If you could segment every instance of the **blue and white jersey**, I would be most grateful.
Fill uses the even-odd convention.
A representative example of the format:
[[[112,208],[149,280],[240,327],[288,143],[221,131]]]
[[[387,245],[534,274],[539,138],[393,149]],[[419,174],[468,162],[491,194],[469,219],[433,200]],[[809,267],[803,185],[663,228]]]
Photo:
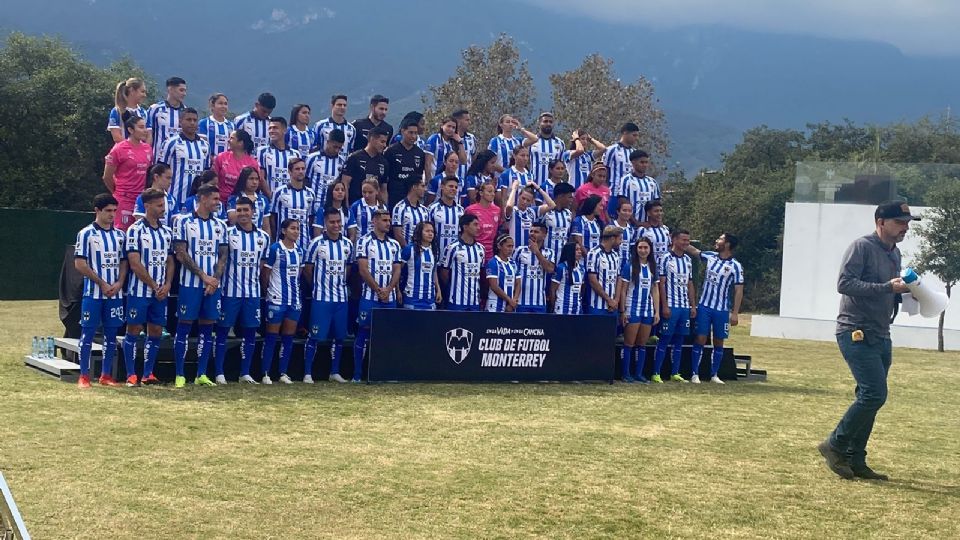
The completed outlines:
[[[176,203],[170,194],[166,194],[165,203],[165,209],[164,214],[160,217],[159,222],[168,227],[173,227],[173,216],[178,213]],[[142,218],[146,216],[142,195],[137,196],[133,215],[137,218]]]
[[[188,215],[192,214],[197,210],[198,200],[198,195],[190,195],[181,206],[180,210],[180,214],[184,214]],[[227,218],[227,210],[226,206],[223,202],[219,202],[217,207],[213,214],[213,216],[225,222]]]
[[[331,131],[338,129],[344,132],[345,142],[340,152],[340,156],[344,162],[350,153],[356,134],[356,130],[354,126],[348,122],[338,123],[334,121],[332,117],[328,117],[327,119],[319,121],[315,124],[314,129],[317,147],[322,151],[325,145]]]
[[[530,148],[530,167],[533,177],[536,182],[541,183],[549,178],[549,165],[550,161],[561,158],[562,153],[565,151],[563,141],[559,138],[554,136],[549,138],[539,138]]]
[[[498,179],[497,190],[504,189],[508,190],[514,181],[519,181],[519,188],[521,189],[529,183],[532,182],[532,174],[527,170],[520,171],[514,166],[512,166],[502,172]]]
[[[572,157],[573,150],[566,150],[561,156],[561,160],[565,163],[568,175],[568,182],[576,188],[578,188],[587,182],[587,178],[593,165],[593,152],[586,151],[575,158]]]
[[[603,160],[604,164],[608,167],[608,182],[611,192],[611,197],[623,196],[623,189],[621,183],[621,179],[632,171],[632,166],[629,156],[633,149],[625,146],[618,142],[610,145],[604,153]]]
[[[530,206],[525,209],[521,209],[517,206],[514,206],[510,215],[506,216],[504,223],[511,238],[513,238],[516,246],[526,245],[529,241],[529,235],[531,226],[537,221],[538,215],[538,206]]]
[[[255,227],[248,231],[238,226],[232,226],[227,229],[226,236],[226,242],[228,246],[228,258],[222,281],[221,288],[225,297],[234,298],[261,298],[260,274],[261,264],[266,258],[271,243],[268,234],[261,229]]]
[[[665,281],[666,304],[671,308],[690,308],[690,300],[688,292],[688,284],[692,278],[692,262],[690,257],[685,254],[679,256],[669,251],[659,258],[657,270],[660,279]]]
[[[164,146],[168,139],[175,137],[180,133],[180,125],[179,116],[184,107],[182,103],[179,107],[175,107],[163,100],[151,106],[146,114],[146,127],[152,130],[152,148],[155,161],[161,161],[162,153]]]
[[[546,303],[547,274],[536,256],[530,249],[528,245],[519,245],[514,252],[512,260],[517,269],[518,275],[521,279],[521,295],[519,301],[519,306],[532,307],[544,307]],[[547,248],[541,248],[542,254],[547,260],[553,260],[554,256],[553,252]]]
[[[443,204],[442,200],[438,199],[427,207],[427,219],[433,223],[438,246],[438,251],[441,255],[446,252],[447,246],[457,241],[459,234],[459,219],[464,213],[464,209],[461,205],[457,204],[450,206]]]
[[[542,219],[547,228],[546,238],[543,245],[553,253],[552,262],[558,263],[562,249],[569,239],[572,220],[572,212],[568,209],[561,209],[555,208],[545,213]]]
[[[475,190],[474,196],[478,192],[481,186],[485,183],[492,182],[497,183],[498,179],[492,176],[481,175],[472,175],[465,178],[461,187],[462,196],[461,199],[461,203],[464,207],[468,206],[476,201],[475,198],[471,199],[469,193],[470,190]]]
[[[267,118],[259,119],[249,111],[239,115],[233,120],[236,130],[245,130],[251,137],[255,148],[265,147],[269,144],[268,128],[269,122]]]
[[[631,259],[625,259],[622,265],[621,278],[626,288],[626,293],[624,309],[627,317],[653,317],[654,309],[652,291],[656,284],[653,273],[649,265],[642,265],[637,278],[638,284],[633,281]]]
[[[509,138],[504,136],[503,133],[491,138],[487,148],[499,156],[499,164],[504,168],[509,167],[510,159],[513,154],[513,150],[523,144],[523,138],[515,136]]]
[[[181,242],[186,245],[186,254],[190,256],[204,274],[209,275],[215,275],[215,268],[219,258],[219,247],[226,244],[226,223],[212,216],[205,220],[194,213],[180,219],[174,234],[174,244]],[[181,266],[180,283],[181,287],[204,287],[201,278],[185,266]]]
[[[110,111],[108,116],[107,131],[109,132],[112,130],[117,129],[121,131],[122,139],[126,139],[129,135],[122,121],[122,117],[117,108],[113,107]],[[138,105],[136,108],[125,107],[125,111],[142,118],[146,119],[147,112],[143,107]]]
[[[425,152],[425,153],[433,155],[433,153],[424,139],[418,135],[414,145]],[[389,142],[390,145],[401,142],[402,138],[402,133],[397,132]]]
[[[316,135],[312,127],[307,126],[306,130],[300,131],[296,126],[290,125],[285,133],[285,142],[287,147],[298,152],[302,156],[308,156],[316,141]]]
[[[161,222],[157,228],[153,228],[146,219],[141,219],[130,226],[127,232],[126,247],[127,254],[135,252],[140,255],[140,261],[153,281],[161,286],[167,282],[168,278],[166,274],[167,259],[172,252],[172,245],[173,235],[172,230]],[[153,298],[155,294],[148,284],[142,281],[134,272],[130,271],[128,277],[127,290],[129,296],[143,298]]]
[[[172,168],[172,181],[170,193],[178,205],[183,205],[188,197],[193,180],[205,170],[209,168],[210,162],[210,151],[207,142],[199,137],[192,140],[186,138],[181,134],[170,138],[163,144],[161,156],[158,161],[165,163]]]
[[[631,173],[622,178],[621,183],[622,192],[620,195],[625,197],[632,205],[634,218],[639,222],[647,221],[644,206],[648,201],[661,199],[661,194],[659,186],[655,179],[649,176],[637,177]]]
[[[551,280],[558,284],[554,313],[561,315],[581,315],[582,307],[581,292],[585,283],[586,273],[582,260],[571,270],[566,264],[562,262],[558,264]],[[568,284],[568,275],[570,279]]]
[[[333,184],[339,177],[345,161],[341,154],[338,154],[333,157],[329,157],[322,151],[310,153],[305,159],[306,165],[306,182],[307,186],[314,190],[319,200],[319,205],[323,206],[326,202],[326,198],[329,186]]]
[[[362,199],[356,201],[351,205],[349,218],[346,229],[357,228],[357,239],[371,233],[373,225],[372,214],[376,209],[386,210],[386,207],[378,202],[374,205],[369,205]]]
[[[436,261],[437,257],[430,248],[422,248],[417,251],[415,244],[409,244],[402,249],[400,257],[407,269],[406,276],[403,286],[403,293],[404,301],[421,304],[432,304],[436,302],[434,279],[437,269]]]
[[[258,191],[254,196],[246,195],[242,196],[249,198],[254,204],[252,221],[256,228],[262,228],[265,217],[270,212],[270,201],[262,192]],[[236,204],[239,196],[233,195],[228,199],[227,206],[227,216],[236,211]]]
[[[612,221],[612,225],[622,228],[622,241],[619,249],[622,260],[627,260],[631,258],[631,249],[633,248],[636,241],[640,236],[640,230],[629,223],[623,225],[616,221]]]
[[[229,136],[236,128],[233,121],[225,118],[224,121],[217,121],[212,115],[200,120],[198,124],[198,135],[202,138],[207,141],[210,149],[210,155],[214,157],[229,149]]]
[[[475,135],[468,132],[462,136],[462,143],[467,158],[466,162],[461,162],[458,168],[458,172],[457,176],[462,179],[466,177],[467,172],[477,151],[477,141]]]
[[[387,235],[382,241],[376,235],[372,233],[360,238],[357,244],[356,260],[367,259],[369,272],[379,287],[383,288],[388,286],[392,278],[394,265],[401,264],[400,255],[401,248],[398,242]],[[367,300],[380,301],[376,293],[365,280],[362,280],[361,298]],[[396,290],[392,290],[387,302],[394,302],[396,298]]]
[[[281,242],[275,242],[269,247],[264,263],[270,270],[266,300],[268,304],[280,306],[291,306],[297,309],[301,309],[301,303],[299,291],[300,274],[304,261],[304,252],[296,245],[289,249]]]
[[[94,222],[78,232],[75,248],[75,258],[85,258],[91,270],[108,284],[112,284],[120,280],[120,264],[126,257],[124,233],[115,227],[105,230]],[[93,281],[84,276],[83,296],[98,299],[106,298],[99,286]],[[122,298],[122,290],[114,297]]]
[[[445,158],[450,153],[455,153],[452,143],[444,138],[440,133],[434,133],[427,139],[424,151],[435,156],[434,166],[436,170],[442,171]]]
[[[742,265],[735,258],[723,259],[714,251],[701,251],[700,258],[705,264],[705,273],[699,305],[718,311],[730,311],[730,293],[733,286],[744,284]]]
[[[421,204],[411,205],[405,197],[393,207],[391,223],[392,227],[397,227],[401,228],[404,240],[408,244],[412,241],[415,228],[421,222],[427,220],[427,208]]]
[[[656,227],[645,227],[641,228],[640,235],[649,238],[653,244],[653,255],[655,260],[659,261],[661,257],[668,252],[672,242],[669,229],[664,224]]]
[[[270,186],[271,192],[275,191],[288,182],[290,178],[288,167],[289,162],[293,157],[303,158],[298,152],[288,147],[281,150],[272,145],[257,148],[256,154],[258,162],[263,173]]]
[[[442,171],[435,175],[434,175],[427,186],[426,192],[439,198],[439,194],[441,193],[442,181],[446,176]],[[457,190],[454,200],[461,201],[467,192],[467,188],[462,176],[456,175],[458,181]]]
[[[488,261],[486,275],[487,279],[496,278],[498,285],[507,296],[511,297],[515,294],[517,285],[516,281],[518,276],[516,265],[511,261],[505,261],[501,260],[499,255],[496,255]],[[488,296],[486,306],[486,311],[491,312],[504,312],[507,304],[505,300],[494,293],[491,287],[488,292]]]
[[[306,254],[305,264],[313,264],[313,298],[318,301],[327,302],[347,302],[349,298],[349,290],[346,277],[347,268],[353,260],[354,246],[343,234],[336,241],[322,234],[311,241]]]
[[[575,218],[571,226],[570,233],[571,237],[578,236],[582,237],[584,249],[588,251],[599,245],[601,236],[601,228],[599,222],[596,218],[589,220],[584,216],[580,215]]]
[[[586,271],[588,275],[595,274],[601,287],[607,296],[616,298],[617,287],[621,271],[621,257],[617,250],[605,251],[602,246],[598,245],[587,253],[586,262]],[[593,308],[603,310],[607,309],[607,304],[600,295],[593,291],[592,287],[587,288],[588,305]]]
[[[484,259],[484,247],[477,242],[468,245],[459,238],[454,243],[449,244],[441,260],[440,266],[450,271],[449,302],[459,306],[479,306],[479,295],[480,277]]]
[[[300,223],[300,234],[297,244],[303,252],[309,245],[312,234],[311,228],[316,208],[316,195],[308,186],[298,189],[293,187],[289,184],[285,184],[274,191],[270,206],[269,214],[276,216],[276,230],[272,231],[273,239],[279,241],[281,232],[280,227],[282,222],[287,219],[293,219]]]

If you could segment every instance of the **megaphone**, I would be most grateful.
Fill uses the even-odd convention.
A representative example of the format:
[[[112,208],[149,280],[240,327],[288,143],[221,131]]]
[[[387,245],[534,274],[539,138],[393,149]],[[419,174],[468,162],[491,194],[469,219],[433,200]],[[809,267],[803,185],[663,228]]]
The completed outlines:
[[[914,270],[913,268],[908,268],[902,272],[901,277],[919,306],[919,314],[926,318],[930,318],[938,316],[944,311],[947,306],[949,299],[943,292],[935,291],[926,286]]]

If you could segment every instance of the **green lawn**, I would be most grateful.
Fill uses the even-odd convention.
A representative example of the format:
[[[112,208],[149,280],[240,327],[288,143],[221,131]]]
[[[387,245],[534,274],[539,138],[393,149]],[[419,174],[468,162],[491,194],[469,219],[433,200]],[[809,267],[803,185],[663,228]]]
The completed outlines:
[[[833,344],[749,338],[747,328],[738,327],[732,339],[738,353],[752,354],[755,367],[768,370],[768,382],[715,385],[333,385],[212,388],[96,388],[84,392],[26,369],[21,362],[32,335],[59,333],[55,302],[0,302],[0,327],[5,338],[0,348],[0,464],[34,538],[313,538],[596,538],[600,537],[805,538],[960,538],[960,392],[960,354],[896,350],[888,404],[880,414],[870,449],[870,463],[893,478],[888,484],[841,480],[827,471],[814,447],[830,431],[852,397],[853,381]]]

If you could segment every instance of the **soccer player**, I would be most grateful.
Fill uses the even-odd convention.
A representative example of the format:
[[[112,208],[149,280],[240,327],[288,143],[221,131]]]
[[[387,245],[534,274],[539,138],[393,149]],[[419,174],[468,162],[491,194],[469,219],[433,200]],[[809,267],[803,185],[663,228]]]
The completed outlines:
[[[584,251],[582,245],[573,241],[569,241],[563,246],[555,272],[552,277],[551,290],[551,296],[556,299],[554,313],[560,315],[580,315],[582,308],[582,298],[581,293],[586,277],[586,271],[583,263]]]
[[[288,218],[279,223],[279,240],[269,247],[261,272],[261,286],[267,290],[266,301],[266,332],[262,349],[261,366],[263,373],[262,384],[272,385],[270,374],[277,339],[281,341],[279,368],[280,373],[279,382],[286,384],[293,384],[287,373],[292,352],[294,335],[300,318],[302,307],[300,296],[300,275],[304,262],[304,253],[300,246],[299,238],[302,230],[300,223],[296,219]]]
[[[348,100],[346,95],[338,94],[331,97],[331,116],[316,123],[314,127],[317,148],[325,149],[331,133],[335,130],[340,131],[343,135],[339,152],[341,158],[344,162],[349,155],[353,147],[356,131],[353,125],[346,121],[346,115]]]
[[[80,368],[81,374],[77,384],[79,388],[90,388],[89,368],[93,339],[97,329],[102,326],[104,335],[103,360],[99,383],[108,386],[119,385],[110,374],[116,349],[116,336],[118,329],[123,323],[123,302],[122,293],[127,271],[124,233],[113,226],[118,201],[111,195],[104,193],[94,197],[95,221],[78,232],[75,250],[75,269],[84,277],[83,294],[81,309]]]
[[[238,224],[238,215],[236,209],[237,203],[243,198],[248,198],[253,206],[251,220],[254,227],[264,230],[270,236],[270,221],[264,218],[269,214],[270,202],[259,188],[261,181],[259,169],[252,167],[246,167],[240,172],[239,179],[227,202],[227,218],[229,224],[234,225]]]
[[[582,130],[575,130],[567,150],[561,155],[560,160],[564,163],[568,173],[568,181],[577,189],[587,182],[587,178],[595,161],[601,161],[607,146]],[[593,145],[594,149],[591,153],[587,144]]]
[[[457,196],[459,183],[458,179],[452,175],[442,179],[439,198],[427,207],[427,220],[433,223],[438,247],[438,255],[445,253],[447,246],[456,241],[459,235],[459,221],[464,212],[464,208],[459,204]]]
[[[146,119],[146,128],[152,132],[152,148],[154,159],[159,161],[162,156],[162,148],[168,139],[177,135],[181,128],[179,114],[184,108],[183,101],[187,92],[187,88],[185,80],[179,77],[171,77],[166,80],[166,95],[165,99],[151,106],[147,112]]]
[[[440,278],[449,291],[447,295],[447,309],[457,311],[478,311],[480,302],[479,281],[485,257],[484,248],[477,240],[480,233],[480,224],[476,215],[464,213],[459,222],[460,235],[457,241],[448,246],[442,257],[440,267]]]
[[[608,202],[610,199],[610,189],[607,184],[608,171],[606,166],[599,162],[593,164],[593,166],[587,182],[576,189],[575,198],[578,207],[581,207],[586,199],[592,196],[596,196],[602,199],[598,216],[604,223],[609,223],[610,219],[607,212]]]
[[[416,146],[417,126],[410,118],[405,118],[400,127],[401,140],[387,147],[383,154],[386,167],[385,183],[382,188],[381,196],[388,208],[393,209],[409,194],[412,185],[422,183],[425,177],[426,157],[425,151]]]
[[[268,121],[272,113],[276,106],[276,99],[271,93],[260,93],[251,111],[239,115],[234,119],[235,129],[246,131],[252,138],[255,148],[260,148],[266,146],[270,141],[268,133]]]
[[[267,196],[272,196],[274,191],[287,183],[289,179],[290,164],[294,158],[302,160],[303,156],[295,150],[287,146],[284,140],[284,134],[287,126],[284,117],[270,117],[269,122],[268,133],[270,144],[257,150],[257,159],[266,181],[263,188]]]
[[[289,180],[275,191],[271,200],[270,209],[268,213],[271,231],[275,231],[274,240],[278,241],[282,240],[279,224],[289,219],[296,221],[300,227],[300,233],[295,240],[304,253],[313,235],[311,224],[317,209],[315,192],[304,184],[306,168],[304,161],[298,157],[292,157],[288,163],[289,171]]]
[[[544,112],[538,117],[539,129],[537,140],[530,147],[530,167],[533,179],[536,183],[541,184],[546,181],[549,176],[549,162],[560,158],[565,149],[563,141],[554,135],[554,117],[552,113]]]
[[[123,113],[127,112],[140,118],[146,118],[146,111],[141,105],[147,94],[145,83],[139,78],[130,78],[117,84],[115,92],[115,106],[110,111],[108,117],[107,131],[111,134],[114,143],[119,143],[129,136],[123,120]]]
[[[467,206],[477,200],[478,188],[485,183],[497,183],[496,171],[499,167],[499,159],[495,153],[491,150],[482,150],[475,157],[467,173],[466,177],[462,178],[463,185],[460,190],[461,194],[461,204]]]
[[[542,187],[535,183],[531,183],[521,187],[519,181],[514,180],[507,195],[504,209],[505,223],[508,233],[514,240],[517,245],[524,245],[528,243],[529,232],[533,223],[537,221],[549,211],[555,208],[555,203]],[[536,206],[537,191],[544,203]]]
[[[551,162],[549,166],[549,177],[542,183],[540,185],[546,193],[553,197],[555,187],[561,183],[565,183],[566,168],[563,162],[558,159]]]
[[[143,192],[147,172],[152,162],[152,149],[146,141],[148,133],[144,119],[125,111],[124,118],[128,138],[114,145],[106,156],[103,177],[104,183],[118,202],[119,221],[115,225],[123,231],[133,223],[137,197]]]
[[[594,195],[589,197],[580,205],[579,214],[573,221],[570,230],[570,238],[582,245],[587,253],[599,245],[601,236],[601,225],[599,219],[602,203],[600,197]]]
[[[431,179],[426,191],[424,203],[428,205],[432,204],[436,199],[440,191],[442,181],[446,178],[452,177],[458,179],[458,193],[455,194],[456,199],[460,200],[462,195],[459,191],[460,182],[459,181],[460,159],[457,153],[451,152],[446,155],[442,165],[443,168]]]
[[[330,381],[342,383],[348,382],[341,376],[340,365],[344,341],[347,335],[349,290],[348,283],[354,251],[354,244],[342,235],[342,223],[340,213],[332,209],[326,209],[323,215],[324,233],[312,240],[306,254],[304,270],[304,276],[313,292],[310,314],[309,338],[304,349],[305,367],[304,383],[312,384],[313,364],[319,343],[332,335]]]
[[[621,324],[624,329],[624,339],[621,355],[622,378],[626,383],[635,380],[645,384],[650,382],[644,376],[646,357],[646,344],[654,327],[659,323],[659,289],[652,243],[647,237],[640,237],[630,248],[621,268],[621,292],[620,312]]]
[[[713,349],[711,365],[711,382],[724,384],[718,376],[719,367],[723,357],[724,342],[729,335],[729,327],[738,325],[738,316],[743,294],[744,282],[742,265],[732,255],[740,240],[731,233],[723,233],[715,240],[714,251],[701,251],[689,244],[686,248],[686,253],[694,257],[699,257],[704,263],[704,279],[696,317],[695,339],[692,351],[692,365],[693,373],[690,382],[699,383],[699,368],[703,353],[703,348],[711,331],[713,338]],[[733,294],[732,309],[730,305],[730,294],[732,288]]]
[[[347,227],[348,235],[351,241],[355,244],[359,238],[368,234],[372,231],[372,226],[373,222],[372,217],[374,211],[379,209],[386,210],[386,208],[379,200],[379,195],[380,185],[378,180],[374,179],[367,179],[363,181],[361,189],[362,198],[354,202],[350,208],[350,215]]]
[[[230,193],[234,192],[239,181],[240,173],[246,168],[253,168],[257,170],[262,184],[263,180],[259,162],[254,154],[255,150],[252,138],[245,130],[234,130],[229,135],[227,144],[229,149],[214,156],[212,168],[216,173],[219,181],[218,187],[222,193]]]
[[[524,146],[518,146],[514,148],[509,164],[509,168],[503,171],[498,178],[497,189],[498,193],[497,202],[498,206],[505,204],[510,186],[515,182],[519,182],[520,186],[526,186],[535,182],[528,169],[530,158],[529,149]]]
[[[359,383],[362,379],[363,360],[369,335],[373,309],[396,307],[397,287],[399,283],[401,266],[400,255],[401,248],[397,241],[389,237],[391,217],[388,211],[376,210],[373,214],[374,226],[372,232],[359,240],[357,247],[357,262],[359,274],[362,280],[362,286],[358,322],[359,328],[354,347],[354,372],[352,382]]]
[[[406,197],[394,206],[392,213],[393,236],[402,248],[412,241],[414,231],[417,225],[427,219],[427,208],[420,203],[424,193],[424,185],[422,181],[413,181],[408,184],[408,191]]]
[[[479,223],[479,232],[476,239],[483,247],[485,251],[484,267],[494,254],[494,242],[499,230],[501,214],[500,209],[494,202],[495,196],[495,187],[493,183],[486,183],[480,186],[477,202],[465,208],[465,214],[471,214],[477,216]]]
[[[460,139],[465,159],[465,161],[461,159],[457,176],[462,179],[466,177],[468,170],[477,151],[477,140],[474,134],[469,132],[472,122],[471,113],[465,109],[458,109],[451,114],[457,124],[457,129],[456,134]]]
[[[428,138],[426,143],[427,145],[425,151],[434,156],[434,163],[444,163],[447,155],[451,153],[457,153],[460,163],[468,161],[468,156],[462,138],[458,132],[458,121],[452,116],[444,118],[441,122],[439,131]],[[432,177],[434,172],[432,168],[427,171],[429,177]]]
[[[345,137],[344,132],[338,129],[331,129],[325,137],[322,145],[315,151],[306,156],[306,163],[307,185],[321,198],[319,205],[325,204],[325,195],[329,187],[339,178],[346,159],[342,152],[342,148],[345,143]]]
[[[376,128],[383,132],[388,142],[392,139],[394,131],[393,127],[385,121],[389,108],[389,99],[379,94],[376,94],[370,98],[368,116],[354,121],[355,135],[353,151],[358,151],[367,147],[370,132]]]
[[[148,180],[148,189],[152,187],[161,190],[164,194],[164,211],[159,220],[160,223],[168,227],[172,227],[174,214],[176,215],[176,206],[175,202],[168,192],[172,179],[172,171],[170,167],[163,163],[156,163],[149,169],[147,174]],[[142,198],[144,194],[139,194],[136,200],[133,216],[138,220],[146,216],[146,210]]]
[[[516,266],[511,259],[514,250],[515,242],[508,234],[500,234],[496,240],[495,246],[496,252],[495,256],[491,258],[487,264],[486,277],[488,284],[488,294],[485,311],[509,313],[515,312],[517,308],[521,291],[521,281]]]
[[[209,184],[217,188],[219,183],[217,176],[212,170],[205,170],[194,178],[189,191],[189,195],[186,200],[181,206],[179,216],[174,216],[174,227],[180,218],[180,217],[192,214],[196,210],[198,203],[198,198],[197,193],[200,186]],[[212,215],[222,221],[227,220],[227,213],[225,204],[220,202]]]
[[[150,187],[142,195],[145,216],[130,227],[127,233],[125,248],[130,274],[128,284],[126,331],[123,346],[127,377],[126,386],[136,386],[138,381],[135,369],[137,341],[145,323],[147,336],[144,349],[145,359],[141,382],[145,384],[159,384],[153,373],[162,335],[167,319],[167,302],[174,274],[174,264],[172,254],[172,230],[161,221],[166,211],[166,193],[157,187]]]
[[[198,203],[194,213],[180,220],[174,234],[174,252],[181,265],[178,310],[179,316],[174,345],[176,368],[175,388],[183,388],[186,383],[184,369],[189,334],[194,321],[198,321],[197,374],[193,384],[203,386],[216,386],[214,382],[207,377],[206,370],[213,346],[212,331],[214,323],[220,319],[221,282],[227,261],[226,224],[213,215],[220,203],[220,195],[217,186],[206,184],[197,189]]]
[[[359,200],[361,196],[361,185],[366,178],[374,177],[382,187],[387,181],[386,177],[387,165],[383,155],[389,132],[381,127],[375,127],[364,136],[365,146],[359,150],[350,154],[343,166],[341,173],[341,177],[347,188],[348,202]],[[385,197],[381,196],[381,201],[386,203]]]
[[[232,327],[239,327],[242,337],[239,383],[257,384],[250,372],[256,341],[256,332],[261,322],[261,288],[260,277],[271,242],[268,233],[257,227],[255,222],[256,202],[242,195],[233,202],[232,218],[236,221],[226,232],[227,257],[222,286],[223,301],[221,317],[217,323],[215,365],[217,384],[226,384],[224,369],[228,335]]]
[[[621,258],[625,261],[629,259],[631,250],[638,237],[640,236],[639,229],[632,224],[634,214],[631,203],[626,199],[620,197],[616,209],[615,218],[611,224],[620,228],[623,230],[623,238],[620,246]]]
[[[647,220],[644,209],[647,202],[661,199],[661,194],[659,186],[655,179],[646,175],[646,170],[650,163],[648,154],[641,150],[633,150],[630,155],[632,171],[621,179],[620,185],[621,192],[612,194],[611,203],[614,199],[625,198],[633,205],[634,215],[632,220],[634,224],[639,224]]]
[[[285,140],[286,146],[298,152],[301,156],[306,157],[314,147],[316,140],[316,135],[310,124],[311,110],[308,104],[296,104],[292,109],[290,114],[288,127],[285,133]]]
[[[537,135],[523,128],[517,120],[512,116],[508,114],[504,114],[498,120],[497,127],[498,135],[492,138],[488,145],[488,149],[494,152],[499,158],[499,166],[495,172],[502,172],[504,168],[508,167],[515,148],[522,146],[531,146],[537,139]],[[523,138],[515,134],[518,130],[523,136]]]
[[[181,131],[176,135],[169,138],[162,147],[162,155],[158,160],[171,166],[173,173],[173,180],[171,193],[177,205],[181,207],[185,205],[191,185],[196,177],[209,168],[211,157],[207,142],[198,136],[198,113],[195,109],[188,107],[179,112]]]
[[[317,218],[314,223],[313,227],[315,236],[323,230],[323,225],[322,214],[327,209],[334,209],[340,213],[341,217],[341,223],[345,223],[349,221],[350,208],[346,201],[347,192],[344,183],[340,180],[336,180],[328,187],[325,196],[325,201],[322,207],[318,204],[315,214]]]
[[[230,149],[229,141],[230,135],[236,130],[234,122],[226,117],[229,107],[227,95],[218,92],[211,95],[208,101],[211,115],[199,120],[198,127],[198,135],[208,142],[211,156],[216,156]],[[229,192],[228,187],[220,186],[224,192]]]
[[[587,281],[589,285],[587,292],[587,300],[588,314],[596,315],[617,316],[620,298],[619,279],[622,263],[619,251],[619,246],[622,240],[622,232],[618,226],[606,226],[601,233],[600,243],[587,252],[586,263]]]
[[[566,182],[556,185],[553,196],[555,207],[543,215],[543,222],[547,228],[547,235],[545,241],[545,245],[554,255],[553,263],[559,263],[560,253],[570,237],[570,230],[573,218],[572,208],[574,203],[574,187]]]
[[[553,261],[554,255],[550,249],[544,247],[544,240],[546,236],[547,228],[543,222],[532,223],[528,234],[529,238],[527,244],[516,247],[513,256],[513,261],[516,266],[521,281],[519,303],[516,310],[519,313],[546,313],[546,296],[548,277],[555,269],[555,265]]]
[[[603,157],[603,162],[609,169],[610,188],[612,195],[608,210],[611,215],[614,213],[613,200],[623,194],[621,179],[631,171],[631,152],[639,140],[640,131],[638,125],[632,122],[627,122],[621,127],[619,141],[607,148]]]
[[[659,261],[660,258],[669,251],[671,240],[671,235],[668,227],[663,224],[663,206],[661,200],[653,200],[645,203],[645,214],[647,218],[646,222],[641,225],[640,232],[641,235],[652,240],[655,260]]]
[[[415,228],[410,242],[401,251],[400,258],[406,269],[403,290],[403,307],[407,309],[434,310],[442,300],[436,264],[438,259],[437,247],[434,225],[431,221],[421,221]]]
[[[669,251],[658,259],[657,272],[659,279],[659,293],[661,305],[661,320],[652,381],[662,383],[660,372],[668,347],[672,347],[672,364],[670,381],[687,382],[679,373],[683,341],[690,331],[690,319],[696,317],[696,307],[690,305],[690,298],[695,298],[695,289],[692,279],[692,260],[685,252],[689,244],[689,231],[680,228],[672,232],[672,244]]]

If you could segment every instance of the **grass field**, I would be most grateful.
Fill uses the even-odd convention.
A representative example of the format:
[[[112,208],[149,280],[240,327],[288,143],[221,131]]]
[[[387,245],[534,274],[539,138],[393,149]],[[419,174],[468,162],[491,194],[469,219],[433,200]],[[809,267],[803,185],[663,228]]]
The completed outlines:
[[[737,327],[732,344],[770,374],[768,382],[715,385],[334,385],[212,388],[94,388],[86,392],[26,369],[21,362],[32,335],[59,333],[55,302],[0,302],[0,437],[0,464],[34,538],[516,538],[690,537],[711,538],[960,538],[960,392],[960,354],[896,350],[889,398],[878,419],[868,458],[875,469],[891,474],[891,482],[842,481],[827,471],[814,447],[828,433],[852,398],[853,382],[833,344],[749,338],[746,327]]]

